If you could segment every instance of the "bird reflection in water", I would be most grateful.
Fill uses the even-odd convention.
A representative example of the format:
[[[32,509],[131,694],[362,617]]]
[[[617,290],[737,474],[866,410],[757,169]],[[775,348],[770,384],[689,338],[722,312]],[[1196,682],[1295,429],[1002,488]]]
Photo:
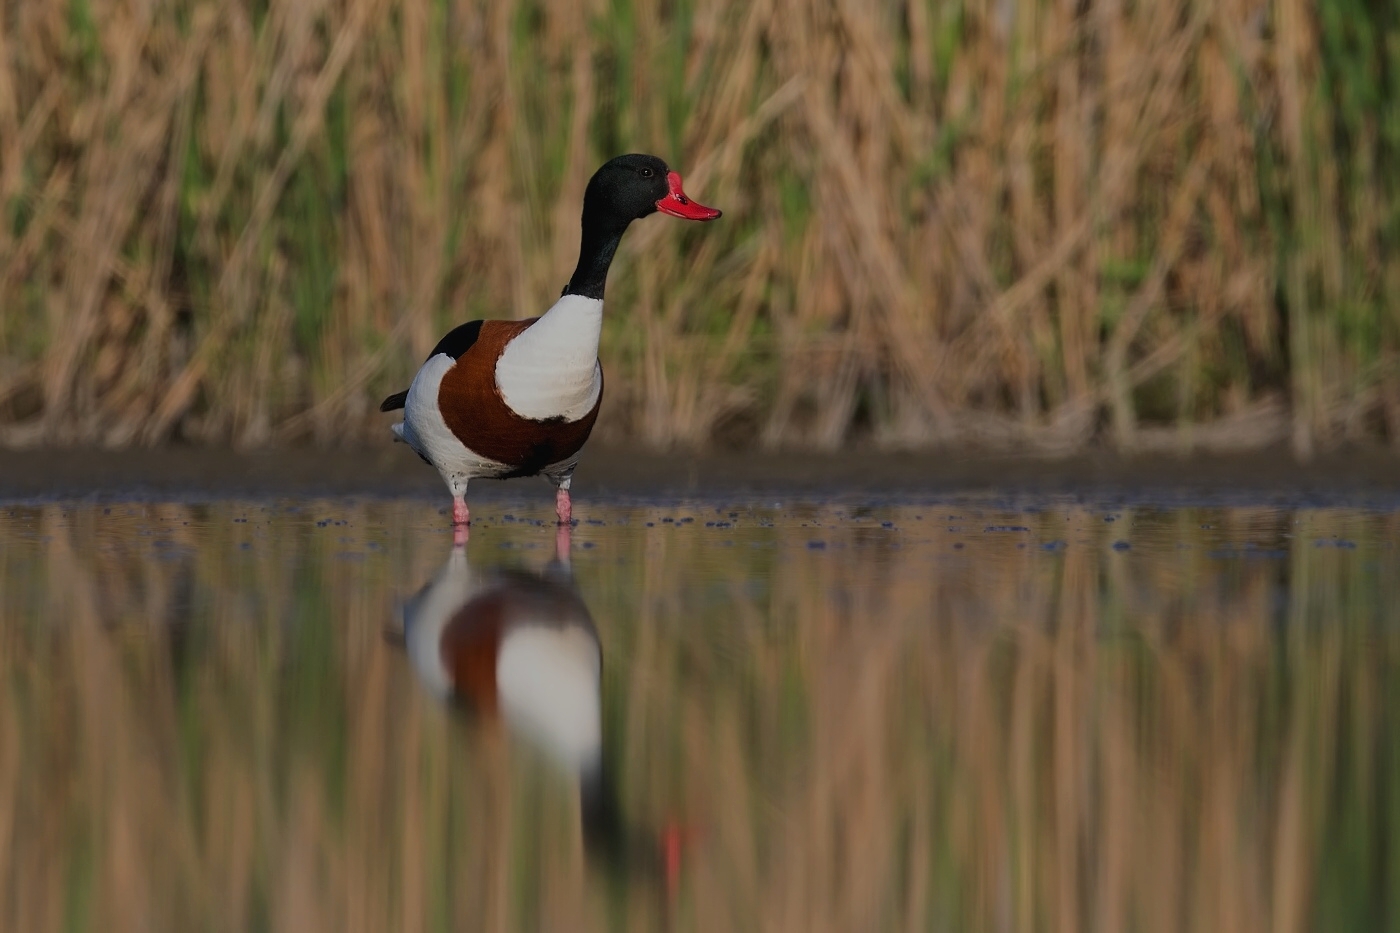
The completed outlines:
[[[469,559],[466,535],[457,537],[447,560],[430,581],[400,606],[400,631],[390,636],[404,647],[417,678],[433,695],[480,719],[503,721],[510,733],[530,746],[577,784],[585,850],[590,861],[625,878],[663,885],[668,906],[677,894],[683,831],[673,824],[658,832],[643,830],[624,821],[607,764],[602,727],[602,650],[597,628],[574,582],[570,557],[571,527],[562,525],[556,534],[555,557],[542,569],[474,565]]]

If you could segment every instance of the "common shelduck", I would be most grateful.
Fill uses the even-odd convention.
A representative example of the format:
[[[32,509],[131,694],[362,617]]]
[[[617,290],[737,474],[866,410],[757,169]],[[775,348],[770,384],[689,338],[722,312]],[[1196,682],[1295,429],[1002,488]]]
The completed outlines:
[[[629,223],[658,211],[688,220],[707,221],[721,217],[721,211],[694,202],[685,195],[680,176],[654,155],[630,154],[609,160],[592,176],[584,195],[579,263],[558,301],[541,317],[523,320],[478,320],[458,326],[440,340],[414,378],[409,389],[385,398],[380,411],[404,410],[403,422],[391,426],[394,433],[441,473],[453,496],[453,523],[461,527],[470,522],[465,493],[470,479],[544,475],[555,485],[557,518],[561,524],[571,523],[570,484],[580,451],[597,420],[604,380],[598,357],[604,292],[608,269]]]
[[[488,721],[502,720],[507,728],[577,784],[585,850],[609,866],[644,875],[663,875],[669,887],[674,888],[679,856],[680,832],[672,826],[658,835],[641,835],[625,828],[604,757],[602,717],[602,654],[598,633],[589,610],[574,584],[569,559],[569,530],[566,525],[558,531],[555,559],[541,572],[518,568],[472,566],[464,544],[454,544],[449,558],[428,583],[400,606],[401,631],[393,636],[402,642],[416,675],[432,695]]]

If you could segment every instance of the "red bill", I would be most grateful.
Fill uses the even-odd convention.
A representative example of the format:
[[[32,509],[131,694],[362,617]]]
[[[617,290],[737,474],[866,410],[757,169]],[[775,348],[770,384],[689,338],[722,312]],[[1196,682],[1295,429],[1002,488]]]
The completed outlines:
[[[673,171],[668,174],[669,193],[655,203],[660,212],[684,219],[700,221],[709,221],[720,217],[722,212],[695,202],[686,196],[682,188],[682,181],[679,173]]]

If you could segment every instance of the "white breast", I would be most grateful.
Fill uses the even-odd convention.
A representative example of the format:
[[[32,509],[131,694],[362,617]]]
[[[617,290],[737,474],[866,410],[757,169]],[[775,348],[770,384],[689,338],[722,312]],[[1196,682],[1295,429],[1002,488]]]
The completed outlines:
[[[602,384],[598,357],[603,301],[576,295],[565,295],[542,317],[508,344],[498,361],[495,372],[497,386],[508,406],[523,417],[537,419],[561,417],[567,421],[575,421],[585,416],[597,403]]]
[[[578,770],[596,763],[601,753],[601,724],[600,691],[601,663],[597,642],[583,629],[528,624],[510,628],[499,649],[496,673],[498,694],[506,720],[564,768]]]

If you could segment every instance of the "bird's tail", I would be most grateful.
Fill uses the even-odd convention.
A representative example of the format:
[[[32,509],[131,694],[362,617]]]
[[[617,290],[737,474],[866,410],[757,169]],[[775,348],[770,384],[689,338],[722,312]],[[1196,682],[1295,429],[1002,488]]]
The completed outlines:
[[[400,422],[389,426],[395,441],[405,443],[426,463],[433,465],[432,461],[419,444],[409,425],[405,422]]]
[[[406,404],[406,399],[408,394],[408,390],[404,390],[393,394],[384,399],[380,406],[380,412],[386,412],[404,409]]]

